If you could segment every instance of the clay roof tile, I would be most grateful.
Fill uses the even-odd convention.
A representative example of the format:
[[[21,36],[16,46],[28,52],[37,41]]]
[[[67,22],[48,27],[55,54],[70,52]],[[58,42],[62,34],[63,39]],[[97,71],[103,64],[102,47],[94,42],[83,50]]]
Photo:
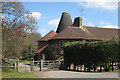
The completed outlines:
[[[40,41],[46,41],[50,39],[56,35],[57,33],[53,30],[51,30],[51,31],[39,40]]]

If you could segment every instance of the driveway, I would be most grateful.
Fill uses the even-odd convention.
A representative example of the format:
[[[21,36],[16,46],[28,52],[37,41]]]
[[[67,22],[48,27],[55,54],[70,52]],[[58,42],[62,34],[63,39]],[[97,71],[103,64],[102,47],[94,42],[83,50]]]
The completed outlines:
[[[113,72],[105,72],[101,73],[87,72],[79,72],[69,71],[65,71],[61,70],[59,71],[45,71],[44,70],[43,75],[48,77],[49,78],[118,78],[118,73],[116,72],[117,73]],[[38,72],[37,74],[39,74]],[[41,72],[40,71],[40,73],[41,73]]]

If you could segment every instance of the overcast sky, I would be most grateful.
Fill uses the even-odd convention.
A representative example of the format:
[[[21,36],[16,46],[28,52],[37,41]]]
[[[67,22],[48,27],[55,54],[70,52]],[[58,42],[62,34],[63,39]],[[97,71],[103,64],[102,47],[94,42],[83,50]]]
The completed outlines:
[[[98,0],[100,2],[88,2],[91,0],[84,0],[84,2],[23,2],[24,7],[28,9],[32,12],[32,15],[36,18],[38,22],[38,26],[40,26],[37,28],[37,32],[41,33],[43,37],[46,33],[47,33],[52,30],[56,31],[61,15],[64,12],[69,12],[71,16],[73,22],[75,17],[81,16],[83,20],[82,25],[85,26],[101,27],[108,28],[117,28],[118,24],[118,3],[116,2],[101,2]]]

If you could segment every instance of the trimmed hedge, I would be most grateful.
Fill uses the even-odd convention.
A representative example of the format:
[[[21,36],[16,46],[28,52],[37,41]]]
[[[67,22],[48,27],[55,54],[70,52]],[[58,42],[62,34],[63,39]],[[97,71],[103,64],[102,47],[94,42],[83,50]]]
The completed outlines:
[[[112,66],[112,71],[114,70],[113,65],[114,62],[118,62],[120,60],[118,54],[119,56],[118,51],[118,49],[120,46],[119,42],[116,40],[110,40],[108,41],[95,41],[89,42],[85,41],[77,42],[68,42],[64,44],[64,62],[67,70],[67,67],[70,67],[71,64],[74,64],[75,67],[74,68],[78,65],[84,65],[87,69],[88,67],[88,71],[90,71],[90,69],[94,69],[94,71],[96,71],[96,67],[100,66],[100,71],[102,71],[101,67],[102,68],[103,66],[105,71],[109,71],[110,67]],[[112,65],[108,65],[108,64],[112,63]]]

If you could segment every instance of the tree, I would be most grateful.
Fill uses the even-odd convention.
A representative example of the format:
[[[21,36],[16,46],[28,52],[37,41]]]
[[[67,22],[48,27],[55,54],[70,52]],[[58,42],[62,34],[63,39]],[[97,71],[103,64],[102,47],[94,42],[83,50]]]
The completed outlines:
[[[35,19],[31,16],[28,14],[31,14],[30,11],[26,10],[22,4],[21,2],[3,2],[2,5],[2,16],[0,17],[2,20],[2,47],[3,45],[2,53],[4,54],[1,54],[5,57],[10,58],[14,57],[18,57],[20,56],[22,52],[24,52],[26,48],[26,44],[24,44],[23,39],[24,37],[25,39],[26,32],[33,32],[31,31],[35,30],[35,28],[37,25],[37,23]]]
[[[32,33],[26,33],[26,36],[23,40],[25,45],[26,43],[27,47],[27,48],[22,54],[23,59],[28,60],[32,60],[33,59],[35,54],[34,55],[34,51],[37,49],[35,47],[39,46],[38,45],[37,41],[41,38],[41,35],[38,33],[34,33],[36,32]]]

